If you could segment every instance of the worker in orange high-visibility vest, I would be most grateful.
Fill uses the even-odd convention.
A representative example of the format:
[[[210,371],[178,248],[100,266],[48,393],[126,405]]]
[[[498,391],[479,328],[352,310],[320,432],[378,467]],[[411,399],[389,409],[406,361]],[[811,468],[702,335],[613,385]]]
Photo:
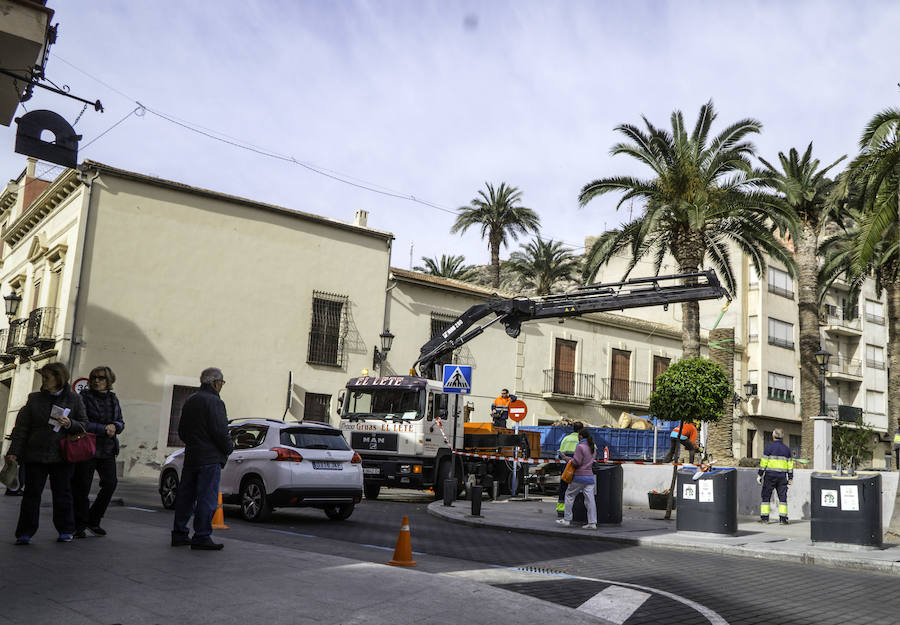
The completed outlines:
[[[670,448],[663,460],[664,464],[670,462],[675,458],[679,443],[689,451],[689,462],[694,463],[695,453],[699,450],[698,443],[698,431],[692,422],[686,422],[681,426],[676,426],[671,433],[671,437]]]
[[[491,406],[492,424],[496,427],[506,427],[507,419],[509,415],[509,403],[518,400],[516,396],[509,393],[508,389],[504,388],[501,393],[494,401]]]

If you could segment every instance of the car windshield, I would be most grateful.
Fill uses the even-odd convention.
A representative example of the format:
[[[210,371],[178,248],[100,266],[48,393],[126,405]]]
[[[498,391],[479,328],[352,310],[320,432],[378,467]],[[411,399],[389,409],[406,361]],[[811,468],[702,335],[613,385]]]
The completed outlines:
[[[299,427],[282,430],[280,434],[280,443],[286,445],[297,448],[308,449],[349,450],[349,446],[340,430],[329,430],[321,428],[307,428]]]
[[[422,417],[419,411],[420,391],[412,389],[389,389],[376,389],[354,390],[348,393],[345,409],[346,418],[372,418],[402,420],[415,420]]]

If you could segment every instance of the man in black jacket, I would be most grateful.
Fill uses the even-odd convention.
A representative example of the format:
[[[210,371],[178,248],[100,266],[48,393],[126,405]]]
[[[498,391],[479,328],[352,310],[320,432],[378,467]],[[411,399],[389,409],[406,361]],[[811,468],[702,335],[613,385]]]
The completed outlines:
[[[225,383],[221,370],[217,368],[207,368],[200,374],[201,387],[199,391],[188,398],[183,406],[178,431],[179,436],[185,444],[184,463],[176,497],[174,523],[171,542],[172,546],[190,545],[192,549],[211,550],[223,549],[223,545],[212,541],[212,519],[217,507],[221,471],[233,449],[233,443],[229,435],[226,408],[219,395]],[[188,522],[193,512],[194,518],[194,533],[192,538],[188,538]]]

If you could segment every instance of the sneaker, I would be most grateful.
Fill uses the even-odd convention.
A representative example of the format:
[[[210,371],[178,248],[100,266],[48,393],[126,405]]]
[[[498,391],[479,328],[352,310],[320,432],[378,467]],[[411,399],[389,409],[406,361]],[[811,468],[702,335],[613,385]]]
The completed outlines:
[[[15,545],[29,545],[31,541],[31,537],[26,535],[24,535],[16,538]]]
[[[175,547],[184,546],[189,546],[192,544],[190,539],[187,535],[183,536],[173,534],[171,540],[171,546]]]
[[[98,536],[104,536],[108,533],[104,529],[98,525],[88,526],[87,528],[93,535]]]
[[[73,539],[73,535],[68,533],[63,533],[58,536],[57,542],[71,542]]]
[[[86,538],[86,534],[84,529],[78,529],[73,535],[75,539],[82,539]]]
[[[557,519],[556,522],[558,525],[565,526],[570,526],[571,522],[564,519]]]
[[[589,530],[595,530],[597,529],[597,525],[593,523],[589,523],[582,526],[582,529]]]
[[[224,548],[224,544],[207,541],[209,542],[191,543],[191,550],[220,550]]]
[[[789,521],[787,517],[780,517],[779,522],[782,525],[789,525]]]

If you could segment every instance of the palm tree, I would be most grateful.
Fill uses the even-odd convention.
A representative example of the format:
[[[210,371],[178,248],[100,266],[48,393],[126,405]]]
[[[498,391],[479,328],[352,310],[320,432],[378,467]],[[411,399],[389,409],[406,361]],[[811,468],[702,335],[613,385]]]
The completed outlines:
[[[625,277],[645,255],[651,254],[658,274],[666,254],[672,255],[681,273],[697,272],[707,260],[722,276],[726,287],[734,293],[735,283],[728,244],[732,243],[749,256],[760,276],[766,266],[765,254],[783,263],[793,272],[791,256],[771,230],[773,221],[783,230],[792,228],[791,216],[780,203],[768,207],[768,196],[759,190],[765,181],[753,170],[750,160],[755,148],[746,137],[761,130],[761,123],[752,119],[741,120],[727,127],[710,141],[710,128],[716,116],[711,100],[702,107],[693,131],[689,136],[680,110],[671,114],[671,132],[656,127],[643,117],[646,131],[628,123],[615,128],[629,140],[613,146],[611,153],[631,156],[651,168],[653,177],[645,180],[628,176],[602,178],[586,184],[578,197],[581,207],[605,193],[618,192],[624,194],[616,207],[636,198],[644,202],[643,216],[599,237],[588,253],[582,277],[589,282],[599,266],[608,262],[623,251],[631,256]],[[683,319],[682,346],[684,358],[698,357],[700,353],[699,302],[682,303]]]
[[[537,232],[539,225],[539,217],[534,211],[521,205],[521,193],[516,187],[508,186],[504,181],[496,189],[490,183],[485,183],[488,192],[479,189],[477,197],[472,200],[468,206],[460,207],[458,217],[450,231],[463,233],[471,226],[480,226],[482,238],[487,238],[491,254],[492,278],[492,288],[500,288],[500,264],[499,253],[501,245],[507,245],[510,238],[516,240],[520,234],[524,234],[530,231]]]
[[[507,264],[516,275],[521,285],[526,289],[532,290],[538,295],[549,295],[558,282],[574,279],[579,269],[579,261],[572,251],[559,242],[551,240],[544,241],[539,235],[520,250],[512,253]]]
[[[802,457],[811,459],[813,450],[813,417],[818,414],[819,374],[815,353],[821,349],[819,326],[818,277],[818,261],[819,239],[825,225],[829,220],[829,195],[837,184],[826,176],[827,172],[847,156],[841,157],[826,167],[819,169],[819,160],[812,158],[812,142],[801,158],[797,150],[792,147],[787,156],[779,151],[780,170],[761,157],[770,186],[778,193],[771,201],[784,203],[784,212],[796,215],[796,236],[794,240],[794,257],[798,272],[799,325]]]
[[[465,257],[461,255],[458,256],[442,254],[440,259],[421,257],[425,266],[416,266],[412,269],[434,276],[453,279],[463,281],[472,281],[477,277],[478,271],[477,267],[465,264]]]

